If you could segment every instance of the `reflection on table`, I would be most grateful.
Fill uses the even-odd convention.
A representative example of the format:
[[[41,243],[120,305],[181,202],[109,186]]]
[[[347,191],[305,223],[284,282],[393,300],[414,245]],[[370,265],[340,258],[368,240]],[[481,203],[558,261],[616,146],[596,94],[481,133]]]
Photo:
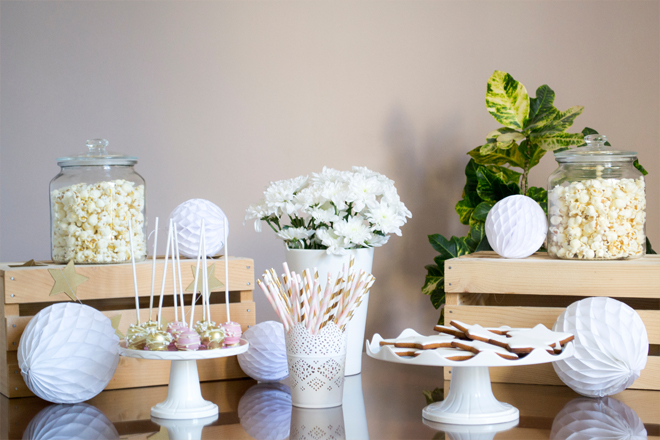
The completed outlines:
[[[278,440],[286,438],[311,438],[310,428],[319,427],[314,433],[321,438],[371,439],[466,439],[471,438],[526,439],[568,438],[572,435],[588,438],[607,432],[622,436],[625,432],[633,439],[642,438],[645,429],[650,439],[660,439],[660,392],[628,390],[607,399],[598,400],[581,397],[567,387],[493,384],[493,392],[498,400],[512,404],[520,410],[520,420],[516,426],[499,426],[485,432],[458,432],[455,426],[424,424],[422,410],[426,404],[422,391],[445,386],[445,396],[450,382],[444,382],[441,368],[415,367],[378,361],[364,356],[362,375],[346,378],[344,406],[322,410],[301,410],[291,407],[290,393],[286,383],[260,384],[253,380],[238,380],[202,383],[201,388],[203,397],[217,404],[221,412],[216,420],[197,424],[202,439],[237,439]],[[78,438],[168,439],[188,429],[175,422],[150,419],[150,408],[167,396],[167,386],[105,391],[90,401],[77,405],[54,405],[35,397],[10,399],[0,396],[0,439],[49,438],[56,436]]]

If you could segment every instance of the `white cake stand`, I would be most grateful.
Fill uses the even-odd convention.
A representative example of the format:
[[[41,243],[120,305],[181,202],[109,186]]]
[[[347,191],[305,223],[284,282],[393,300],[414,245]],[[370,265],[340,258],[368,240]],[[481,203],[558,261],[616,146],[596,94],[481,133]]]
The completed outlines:
[[[248,351],[249,343],[241,338],[239,345],[222,349],[193,351],[153,351],[128,349],[122,343],[119,347],[119,355],[127,357],[154,360],[172,360],[167,399],[151,408],[151,416],[160,419],[197,419],[210,417],[218,415],[219,411],[217,405],[202,398],[196,360],[210,359],[237,355]]]
[[[413,365],[453,367],[450,389],[447,398],[441,402],[436,402],[424,408],[422,418],[439,423],[466,425],[481,425],[511,422],[519,419],[519,410],[509,404],[500,402],[493,396],[488,367],[529,365],[552,362],[573,356],[574,346],[572,342],[568,343],[560,355],[552,355],[541,349],[536,349],[522,359],[508,360],[502,358],[493,352],[483,352],[466,361],[451,361],[443,358],[431,349],[416,357],[403,357],[396,355],[390,346],[379,346],[383,339],[379,334],[375,334],[371,342],[367,341],[366,351],[370,357],[385,361]],[[406,329],[397,338],[423,336],[411,329]]]

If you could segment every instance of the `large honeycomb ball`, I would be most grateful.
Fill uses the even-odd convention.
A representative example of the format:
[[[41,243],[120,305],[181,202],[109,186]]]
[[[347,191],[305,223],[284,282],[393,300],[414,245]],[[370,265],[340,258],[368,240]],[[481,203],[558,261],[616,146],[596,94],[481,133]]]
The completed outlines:
[[[640,375],[641,370],[645,368],[649,349],[649,341],[645,326],[637,312],[622,302],[606,297],[596,297],[578,301],[571,304],[558,318],[552,330],[574,334],[575,353],[573,357],[554,362],[553,367],[562,381],[579,394],[590,397],[602,397],[616,394],[630,386]]]
[[[271,321],[267,321],[258,324],[246,330],[242,337],[249,342],[249,348],[247,352],[238,355],[238,362],[244,372],[254,379],[264,382],[275,382],[285,378],[289,375],[287,360],[286,348],[283,325],[279,322]]]
[[[42,310],[30,320],[20,339],[17,356],[22,376],[29,389],[40,398],[55,403],[78,403],[88,400],[100,393],[110,381],[117,367],[119,359],[118,350],[119,339],[109,319],[94,308],[76,303],[58,303]]]
[[[488,241],[493,250],[501,256],[507,258],[526,258],[538,250],[544,243],[547,233],[547,219],[545,213],[538,203],[529,197],[521,195],[512,195],[497,202],[489,211],[486,219],[485,228]]]
[[[73,440],[112,440],[121,438],[111,421],[98,409],[88,404],[80,403],[73,405],[52,405],[42,410],[32,419],[23,435],[23,439],[36,440],[66,439]]]
[[[225,224],[227,223],[227,236],[229,232],[229,228],[226,215],[216,204],[204,199],[191,199],[179,205],[170,215],[170,219],[177,224],[177,235],[180,253],[186,257],[191,258],[196,258],[198,254],[199,240],[201,229],[201,221],[203,218],[205,223],[206,253],[207,256],[213,256],[218,254],[224,245]]]

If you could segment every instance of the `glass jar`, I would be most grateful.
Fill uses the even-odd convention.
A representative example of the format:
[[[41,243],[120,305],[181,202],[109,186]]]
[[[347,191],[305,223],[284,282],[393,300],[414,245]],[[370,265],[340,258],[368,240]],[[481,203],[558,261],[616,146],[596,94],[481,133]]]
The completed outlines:
[[[138,158],[105,151],[109,141],[103,139],[87,140],[88,153],[58,158],[57,163],[61,168],[61,172],[50,181],[51,233],[51,259],[57,263],[66,263],[72,260],[80,264],[116,263],[129,262],[131,258],[129,228],[129,220],[133,233],[133,243],[136,262],[146,259],[146,197],[145,180],[133,169]]]
[[[563,151],[555,154],[559,167],[548,179],[548,211],[549,227],[547,247],[549,255],[556,258],[597,260],[630,259],[642,257],[646,251],[645,221],[646,217],[645,181],[642,174],[634,165],[638,153],[626,151],[614,151],[605,146],[607,139],[602,135],[590,135],[585,137],[586,147]]]

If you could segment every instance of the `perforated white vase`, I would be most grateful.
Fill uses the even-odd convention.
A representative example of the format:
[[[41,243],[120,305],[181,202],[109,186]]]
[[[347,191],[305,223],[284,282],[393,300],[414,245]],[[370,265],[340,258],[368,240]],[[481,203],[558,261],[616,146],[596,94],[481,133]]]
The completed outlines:
[[[328,273],[337,274],[342,268],[343,264],[348,264],[352,255],[355,259],[354,266],[357,271],[363,270],[368,273],[372,272],[374,248],[355,249],[350,251],[344,256],[329,254],[324,250],[307,250],[289,249],[285,247],[286,260],[290,270],[299,273],[308,268],[312,269],[316,267],[319,272],[319,280],[326,280]],[[366,293],[359,307],[355,309],[353,317],[346,327],[346,332],[348,336],[347,345],[347,355],[345,373],[348,376],[360,373],[362,356],[365,344],[365,330],[370,293]],[[377,279],[374,287],[378,285]]]
[[[285,335],[287,348],[287,355],[292,402],[294,406],[305,408],[328,408],[342,405],[347,334],[343,332],[333,323],[328,324],[316,335],[311,335],[302,323],[298,323]]]
[[[292,408],[290,435],[290,440],[342,440],[348,438],[353,438],[363,440],[365,437],[347,437],[344,425],[344,415],[342,407],[338,407],[323,409],[315,409],[297,408]]]

